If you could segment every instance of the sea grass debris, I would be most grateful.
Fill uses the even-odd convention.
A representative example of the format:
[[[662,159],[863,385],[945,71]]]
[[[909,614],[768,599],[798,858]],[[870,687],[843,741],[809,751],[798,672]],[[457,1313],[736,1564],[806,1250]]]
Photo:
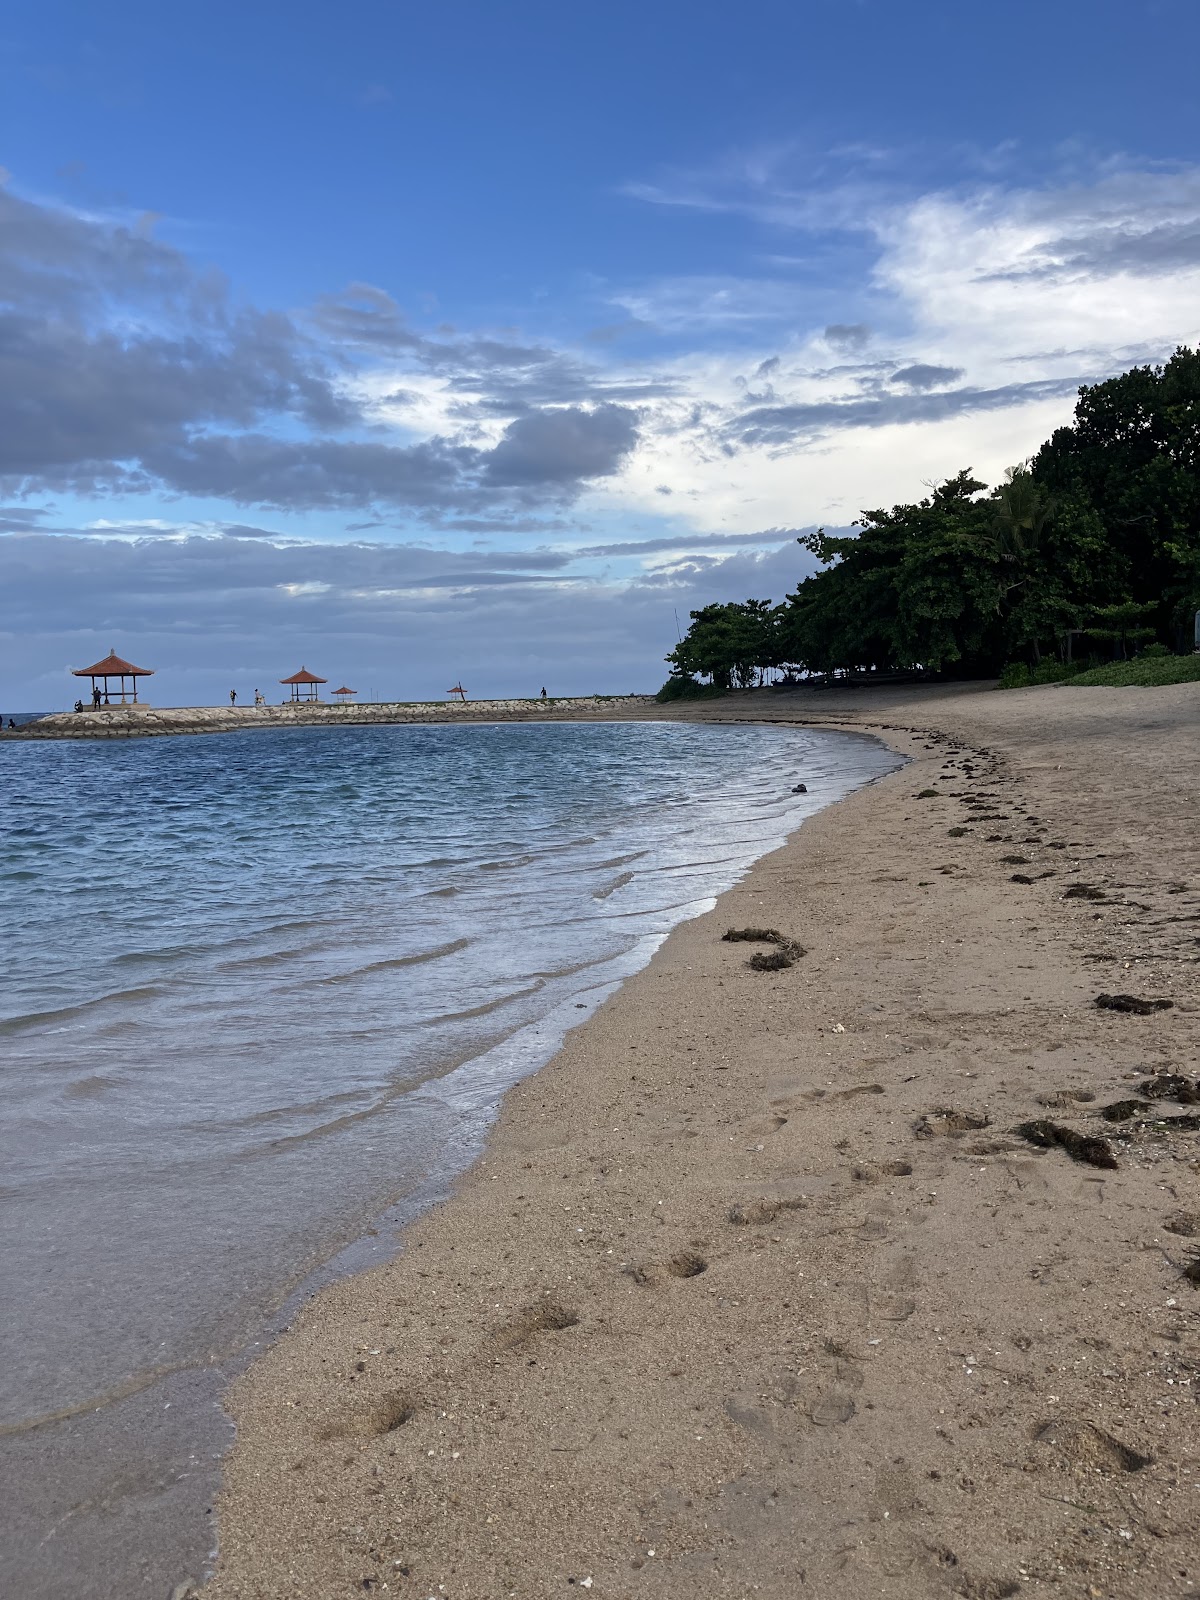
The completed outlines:
[[[1151,1103],[1146,1100],[1130,1098],[1118,1100],[1100,1108],[1100,1114],[1103,1119],[1112,1122],[1128,1121],[1135,1116],[1151,1109]]]
[[[1149,1099],[1170,1099],[1182,1104],[1200,1104],[1200,1085],[1179,1074],[1169,1073],[1159,1073],[1150,1077],[1139,1085],[1139,1093]]]
[[[795,961],[807,953],[805,947],[774,929],[749,927],[741,929],[728,929],[721,939],[726,942],[755,942],[775,945],[775,949],[769,952],[755,952],[748,964],[753,970],[764,971],[782,970],[793,965]]]
[[[1036,1119],[1019,1124],[1013,1131],[1027,1141],[1042,1148],[1061,1148],[1075,1161],[1107,1169],[1117,1169],[1118,1163],[1107,1140],[1101,1137],[1084,1135],[1048,1119]]]
[[[1149,1015],[1157,1011],[1171,1009],[1175,1003],[1171,1000],[1158,998],[1148,999],[1126,994],[1111,994],[1103,993],[1095,997],[1095,1004],[1098,1008],[1140,1015]]]

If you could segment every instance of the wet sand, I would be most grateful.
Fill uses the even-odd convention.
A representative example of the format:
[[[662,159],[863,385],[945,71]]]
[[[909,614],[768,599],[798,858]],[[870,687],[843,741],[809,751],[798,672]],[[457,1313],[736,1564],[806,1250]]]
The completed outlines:
[[[913,759],[905,769],[815,817],[699,920],[683,925],[541,1073],[510,1091],[484,1157],[448,1202],[408,1229],[396,1261],[324,1290],[231,1392],[238,1433],[219,1506],[221,1558],[205,1600],[334,1599],[369,1593],[471,1600],[509,1595],[917,1597],[1186,1596],[1200,1583],[1197,1288],[1186,1274],[1200,1244],[1200,1146],[1194,1088],[1200,1069],[1200,685],[1168,689],[757,695],[699,704],[678,716],[831,722],[874,731]],[[777,947],[722,939],[744,927],[773,928],[808,951],[783,971],[754,971],[747,958]],[[1097,1007],[1101,993],[1174,1003],[1140,1013]],[[1052,1129],[1084,1134],[1098,1166],[1074,1160]]]

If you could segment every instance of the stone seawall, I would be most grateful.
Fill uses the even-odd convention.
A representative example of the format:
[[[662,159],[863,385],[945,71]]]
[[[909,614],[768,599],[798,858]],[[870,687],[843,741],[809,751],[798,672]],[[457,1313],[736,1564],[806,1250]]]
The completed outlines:
[[[624,695],[547,699],[517,699],[438,703],[389,703],[161,708],[127,706],[52,714],[4,735],[6,739],[122,738],[222,732],[301,726],[603,719],[622,718],[655,705],[653,696]]]

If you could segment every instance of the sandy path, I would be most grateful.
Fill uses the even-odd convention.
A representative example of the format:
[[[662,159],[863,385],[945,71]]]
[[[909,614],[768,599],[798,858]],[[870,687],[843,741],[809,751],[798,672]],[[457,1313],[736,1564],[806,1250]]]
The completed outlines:
[[[754,696],[694,708],[703,718],[748,715],[883,725],[912,765],[814,819],[701,919],[682,927],[540,1074],[510,1092],[486,1156],[451,1202],[409,1230],[402,1258],[323,1293],[233,1391],[239,1430],[220,1507],[223,1556],[205,1600],[388,1594],[468,1600],[509,1595],[923,1597],[1187,1595],[1200,1580],[1197,1290],[1181,1275],[1200,1241],[1200,1133],[1099,1115],[1166,1070],[1197,1078],[1200,1037],[1200,685],[1160,691]],[[1038,1116],[1111,1140],[1115,1171],[1030,1146],[1011,1129]],[[778,928],[809,948],[791,970],[759,973],[723,931],[750,924]],[[1176,1003],[1145,1017],[1097,1009],[1093,997],[1117,990]],[[1154,1118],[1200,1110],[1158,1098]],[[1072,883],[1091,885],[1102,898],[1063,897]]]

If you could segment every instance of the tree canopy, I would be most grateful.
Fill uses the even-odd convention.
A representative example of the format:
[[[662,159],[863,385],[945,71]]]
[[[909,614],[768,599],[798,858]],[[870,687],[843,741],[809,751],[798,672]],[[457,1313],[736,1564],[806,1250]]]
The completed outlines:
[[[964,469],[916,503],[862,512],[855,535],[838,537],[819,530],[798,540],[821,565],[777,606],[763,600],[709,605],[692,612],[689,632],[667,657],[676,691],[705,677],[718,689],[753,686],[773,667],[806,673],[924,671],[960,677],[995,674],[1009,661],[1037,665],[1045,656],[1069,656],[1077,638],[1092,651],[1122,658],[1151,641],[1172,649],[1190,648],[1193,614],[1200,605],[1200,352],[1181,347],[1165,365],[1140,367],[1080,391],[1074,419],[991,490]]]

